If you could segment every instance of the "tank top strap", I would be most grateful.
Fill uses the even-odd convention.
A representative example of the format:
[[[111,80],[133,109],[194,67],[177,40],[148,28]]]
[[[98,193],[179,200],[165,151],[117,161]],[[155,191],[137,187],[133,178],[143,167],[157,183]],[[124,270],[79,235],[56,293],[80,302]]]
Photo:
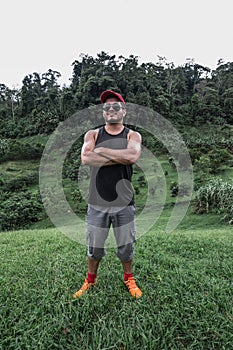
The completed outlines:
[[[103,126],[99,128],[97,137],[96,142],[97,145],[99,141],[102,137],[104,132],[104,126]]]
[[[127,139],[128,137],[128,133],[129,135],[130,129],[129,128],[125,127],[124,131],[126,136]]]
[[[112,135],[108,133],[105,129],[105,126],[103,126],[99,128],[97,137],[96,141],[96,145],[97,145],[103,141],[111,139],[123,138],[127,139],[127,136],[130,130],[126,127],[124,125],[124,128],[120,133],[116,135]]]

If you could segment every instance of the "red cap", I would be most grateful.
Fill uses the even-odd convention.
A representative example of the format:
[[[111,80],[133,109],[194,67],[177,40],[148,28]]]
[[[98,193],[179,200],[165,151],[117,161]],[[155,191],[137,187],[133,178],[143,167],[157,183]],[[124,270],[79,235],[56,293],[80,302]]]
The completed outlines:
[[[105,102],[108,97],[114,97],[116,98],[121,102],[125,104],[125,102],[122,96],[118,93],[111,90],[107,90],[103,92],[102,92],[100,96],[100,99],[102,103],[106,103]]]

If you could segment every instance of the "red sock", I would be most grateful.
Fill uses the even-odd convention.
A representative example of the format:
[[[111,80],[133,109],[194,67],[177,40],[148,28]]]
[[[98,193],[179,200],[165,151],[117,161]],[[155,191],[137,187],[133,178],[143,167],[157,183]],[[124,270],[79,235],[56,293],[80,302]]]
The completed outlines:
[[[133,274],[132,273],[128,274],[124,272],[124,281],[127,281],[128,279],[133,277]]]
[[[92,274],[88,272],[87,278],[89,283],[94,283],[96,278],[97,274]]]

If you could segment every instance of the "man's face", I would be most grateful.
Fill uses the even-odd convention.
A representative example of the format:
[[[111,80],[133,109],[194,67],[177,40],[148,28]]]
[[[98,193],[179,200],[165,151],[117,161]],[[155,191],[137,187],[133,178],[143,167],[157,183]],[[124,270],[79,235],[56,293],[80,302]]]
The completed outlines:
[[[103,106],[103,116],[105,120],[106,123],[109,124],[123,123],[123,119],[126,114],[126,111],[124,107],[123,109],[123,104],[117,99],[113,97],[106,99],[106,100]]]

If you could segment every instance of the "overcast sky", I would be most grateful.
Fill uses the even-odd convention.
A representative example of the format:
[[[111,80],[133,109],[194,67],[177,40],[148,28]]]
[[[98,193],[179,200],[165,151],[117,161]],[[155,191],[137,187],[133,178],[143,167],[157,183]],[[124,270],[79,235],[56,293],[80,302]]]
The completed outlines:
[[[139,56],[141,62],[158,62],[158,56],[165,56],[169,62],[174,62],[176,66],[185,63],[187,58],[194,58],[196,62],[215,70],[220,57],[226,62],[233,61],[233,51],[232,40],[233,26],[231,4],[232,0],[223,0],[219,2],[212,0],[197,0],[193,1],[183,0],[119,0],[115,1],[101,0],[84,1],[74,0],[1,0],[0,22],[1,28],[0,83],[4,83],[9,87],[20,87],[23,79],[26,75],[35,72],[44,73],[49,69],[58,70],[62,75],[61,84],[68,83],[72,73],[72,62],[78,58],[81,52],[96,57],[97,53],[104,51],[110,54],[122,55],[127,58],[130,54]]]

